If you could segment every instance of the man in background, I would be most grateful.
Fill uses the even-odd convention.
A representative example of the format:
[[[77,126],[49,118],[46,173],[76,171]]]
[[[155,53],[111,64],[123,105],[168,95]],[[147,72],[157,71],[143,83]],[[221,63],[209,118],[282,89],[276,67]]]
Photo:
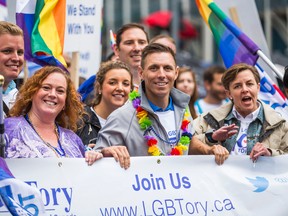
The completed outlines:
[[[204,82],[204,86],[206,90],[206,96],[202,99],[198,99],[195,103],[195,109],[198,115],[209,111],[219,107],[220,106],[227,102],[228,102],[225,90],[223,85],[221,81],[222,76],[225,72],[225,68],[221,66],[216,65],[208,68],[204,71],[203,78]]]
[[[135,87],[139,87],[141,79],[138,73],[138,67],[140,66],[141,60],[142,50],[147,46],[149,42],[149,38],[148,35],[143,26],[137,23],[130,23],[122,26],[116,33],[116,43],[114,49],[115,54],[118,58],[121,61],[125,63],[129,66],[131,71],[133,75],[133,83]]]

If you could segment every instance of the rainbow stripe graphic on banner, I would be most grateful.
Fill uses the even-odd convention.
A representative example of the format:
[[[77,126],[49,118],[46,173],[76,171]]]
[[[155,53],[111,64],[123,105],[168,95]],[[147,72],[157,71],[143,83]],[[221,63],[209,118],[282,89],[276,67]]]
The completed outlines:
[[[224,14],[224,12],[211,0],[196,0],[197,7],[201,15],[206,22],[209,26],[213,34],[225,65],[228,68],[234,64],[241,63],[246,63],[255,66],[258,70],[261,78],[260,83],[260,89],[259,98],[264,102],[269,105],[279,113],[286,119],[288,120],[288,112],[287,110],[288,104],[287,100],[284,95],[273,81],[266,72],[262,69],[260,65],[256,64],[258,57],[257,51],[260,50],[256,44],[236,26],[230,18]]]
[[[25,58],[30,61],[31,61],[43,66],[47,65],[51,65],[58,66],[66,70],[66,63],[63,57],[64,37],[65,32],[66,0],[18,0],[16,8],[16,18],[17,24],[23,29],[25,42]]]
[[[2,5],[6,7],[6,0],[0,0],[0,5]]]
[[[241,62],[246,63],[254,66],[258,58],[257,52],[260,48],[236,26],[230,18],[224,14],[222,10],[211,0],[196,0],[197,7],[201,15],[210,28],[213,34],[222,57],[225,65],[227,68],[234,64]]]

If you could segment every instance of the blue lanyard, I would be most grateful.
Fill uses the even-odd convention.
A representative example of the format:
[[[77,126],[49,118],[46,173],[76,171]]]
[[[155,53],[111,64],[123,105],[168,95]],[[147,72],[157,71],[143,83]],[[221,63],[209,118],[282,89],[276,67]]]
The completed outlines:
[[[62,156],[60,157],[65,157],[66,155],[66,153],[63,148],[60,141],[59,134],[60,136],[60,131],[59,126],[55,123],[57,131],[57,139],[58,145],[60,149],[62,151],[59,151],[59,149],[54,147],[55,146],[53,146],[48,142],[47,142],[44,140],[43,139],[36,130],[33,125],[30,119],[29,118],[28,113],[27,115],[26,113],[25,118],[29,124],[35,132],[40,138],[48,147],[52,148],[52,150],[56,151],[58,155]]]

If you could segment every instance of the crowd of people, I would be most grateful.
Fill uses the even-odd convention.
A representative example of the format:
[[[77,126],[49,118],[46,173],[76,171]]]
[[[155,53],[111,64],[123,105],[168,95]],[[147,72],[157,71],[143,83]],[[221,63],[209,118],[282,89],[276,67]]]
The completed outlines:
[[[142,156],[215,155],[215,162],[220,165],[231,155],[249,155],[253,162],[261,156],[274,156],[288,153],[288,123],[272,109],[257,99],[260,88],[260,77],[255,67],[243,63],[237,64],[227,69],[219,65],[210,67],[202,74],[207,95],[203,98],[198,98],[197,83],[195,72],[185,65],[178,67],[176,60],[176,46],[172,37],[165,35],[159,35],[149,41],[149,37],[143,26],[136,23],[125,24],[116,33],[116,43],[114,49],[115,59],[102,63],[96,75],[92,98],[88,105],[83,103],[68,74],[58,67],[46,66],[40,69],[25,82],[18,91],[12,79],[16,79],[22,69],[24,60],[24,40],[22,30],[16,25],[1,20],[0,25],[0,72],[4,77],[3,94],[6,116],[4,121],[6,146],[4,155],[8,158],[84,157],[89,166],[102,157],[113,157],[126,170],[130,165],[130,157]]]

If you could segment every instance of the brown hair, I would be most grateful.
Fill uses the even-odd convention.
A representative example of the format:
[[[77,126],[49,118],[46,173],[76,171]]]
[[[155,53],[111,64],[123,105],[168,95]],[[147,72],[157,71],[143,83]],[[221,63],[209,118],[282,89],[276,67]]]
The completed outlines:
[[[214,74],[224,74],[225,70],[226,70],[225,67],[224,67],[220,65],[215,65],[211,66],[207,68],[206,69],[203,74],[203,81],[205,81],[211,84],[214,80]]]
[[[108,61],[103,63],[102,63],[96,75],[96,79],[94,84],[95,94],[95,98],[93,104],[94,106],[99,104],[101,102],[102,96],[102,95],[99,90],[101,90],[106,76],[107,72],[113,69],[125,69],[129,74],[131,78],[130,84],[131,88],[132,91],[133,87],[133,76],[131,72],[130,71],[130,67],[129,69],[128,65],[123,62],[119,61]]]
[[[50,74],[54,73],[58,73],[62,74],[65,78],[67,83],[66,97],[65,106],[64,110],[60,112],[56,118],[55,122],[62,127],[70,129],[76,132],[77,126],[77,121],[82,117],[84,110],[83,104],[81,103],[79,94],[76,90],[70,78],[67,73],[62,70],[61,68],[53,66],[46,66],[36,71],[34,75],[27,80],[22,86],[19,91],[15,104],[9,112],[10,116],[17,116],[26,115],[30,110],[32,106],[32,101],[33,97],[38,91],[40,89],[43,82]]]
[[[122,39],[122,34],[126,31],[130,29],[136,28],[140,29],[145,33],[147,41],[147,43],[149,43],[149,39],[148,34],[145,30],[145,29],[141,24],[135,23],[129,23],[127,24],[126,24],[122,26],[121,27],[116,33],[116,46],[119,47]]]
[[[4,21],[0,21],[0,35],[7,34],[9,34],[15,36],[22,36],[23,38],[23,33],[22,29],[18,26],[12,23]]]
[[[223,85],[226,90],[229,90],[229,87],[230,83],[234,81],[237,75],[241,72],[245,70],[250,70],[252,73],[256,81],[256,83],[260,83],[260,76],[257,70],[254,66],[249,65],[245,63],[240,63],[232,66],[227,70],[225,72],[222,77],[222,81]]]
[[[176,88],[177,81],[182,73],[190,72],[189,73],[191,74],[194,81],[195,85],[194,91],[192,95],[190,95],[190,100],[188,105],[191,113],[191,115],[193,119],[197,118],[197,114],[194,107],[194,104],[198,97],[198,91],[197,86],[195,73],[193,71],[190,67],[180,67],[179,70],[178,76],[174,83],[174,87]]]
[[[146,63],[145,61],[148,55],[150,55],[154,53],[170,53],[174,60],[176,66],[176,60],[174,51],[171,48],[161,44],[155,43],[154,43],[147,45],[142,51],[141,66],[144,70],[145,63]]]

